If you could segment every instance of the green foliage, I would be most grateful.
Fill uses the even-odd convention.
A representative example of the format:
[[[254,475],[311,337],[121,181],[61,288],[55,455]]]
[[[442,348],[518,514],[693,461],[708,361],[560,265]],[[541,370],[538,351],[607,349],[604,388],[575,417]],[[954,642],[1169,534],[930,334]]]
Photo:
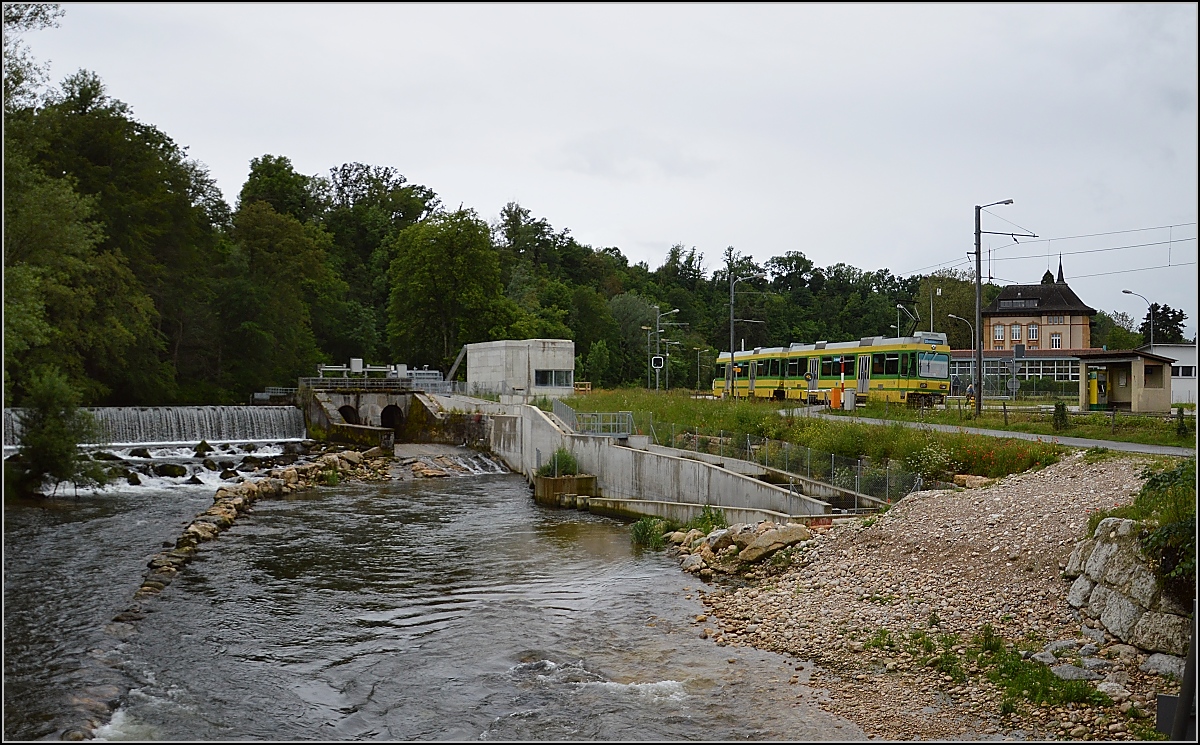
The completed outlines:
[[[728,527],[728,524],[725,518],[724,513],[721,509],[705,504],[702,508],[701,513],[695,517],[684,526],[683,530],[698,529],[706,535],[717,529]]]
[[[537,475],[545,477],[552,476],[576,475],[578,471],[578,464],[574,456],[564,448],[559,448],[552,454],[550,459],[537,470]]]
[[[670,527],[665,521],[659,518],[643,517],[631,525],[631,539],[634,545],[655,550],[662,549],[665,545],[664,534]]]
[[[82,443],[95,442],[98,438],[98,431],[90,413],[79,408],[79,393],[70,384],[66,376],[55,368],[41,368],[31,375],[21,424],[22,434],[16,458],[6,462],[6,480],[20,495],[37,496],[48,486],[55,491],[62,482],[85,487],[103,486],[110,478],[101,464],[82,455],[77,446]]]
[[[1084,450],[1083,457],[1086,463],[1093,464],[1119,456],[1116,452],[1104,447],[1091,447]]]
[[[1053,424],[1054,431],[1063,431],[1069,428],[1069,422],[1065,402],[1061,401],[1056,401],[1054,405]]]
[[[321,472],[320,477],[321,483],[328,486],[335,486],[339,484],[340,480],[340,475],[336,469],[327,469]]]

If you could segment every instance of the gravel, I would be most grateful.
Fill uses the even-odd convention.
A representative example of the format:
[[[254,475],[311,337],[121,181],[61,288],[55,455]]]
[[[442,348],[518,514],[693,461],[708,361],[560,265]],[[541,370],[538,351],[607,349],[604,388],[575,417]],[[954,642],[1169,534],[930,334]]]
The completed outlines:
[[[700,633],[720,645],[753,646],[786,654],[794,658],[798,696],[857,723],[870,737],[889,739],[1136,739],[1136,729],[1153,729],[1156,693],[1178,693],[1178,682],[1138,668],[1148,656],[1112,638],[1065,603],[1070,584],[1060,573],[1077,540],[1084,538],[1089,512],[1129,503],[1140,487],[1145,457],[1113,457],[1089,464],[1080,451],[1042,470],[1010,476],[980,489],[918,492],[907,496],[884,515],[826,528],[789,555],[790,564],[764,566],[745,577],[749,584],[738,588],[734,580],[703,595],[710,612]],[[1077,647],[1090,640],[1112,667],[1097,670],[1102,680],[1119,682],[1130,694],[1107,708],[1075,704],[1052,708],[1021,699],[1014,712],[1001,714],[1002,692],[969,662],[966,645],[985,623],[1009,644],[1036,651],[1061,640],[1058,664],[1080,663]],[[908,641],[892,647],[878,645],[881,628],[899,642],[922,630],[937,640],[954,633],[961,639],[947,648],[962,661],[967,680],[958,680],[920,662],[921,655]]]

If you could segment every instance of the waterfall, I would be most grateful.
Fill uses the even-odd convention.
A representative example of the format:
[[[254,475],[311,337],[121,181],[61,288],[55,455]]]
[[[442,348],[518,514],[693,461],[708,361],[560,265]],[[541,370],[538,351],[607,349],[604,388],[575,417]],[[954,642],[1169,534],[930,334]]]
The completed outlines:
[[[211,443],[231,442],[299,440],[306,437],[304,417],[300,409],[288,406],[181,406],[177,407],[103,407],[86,409],[94,415],[101,432],[101,442],[86,444],[107,445],[192,444],[205,440]],[[4,448],[17,447],[20,439],[22,409],[5,409],[3,426]]]

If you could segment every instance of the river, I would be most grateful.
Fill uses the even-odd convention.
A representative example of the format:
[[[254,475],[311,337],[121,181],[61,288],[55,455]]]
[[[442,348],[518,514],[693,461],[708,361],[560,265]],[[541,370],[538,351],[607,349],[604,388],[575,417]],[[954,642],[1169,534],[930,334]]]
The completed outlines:
[[[104,626],[131,602],[148,558],[211,502],[213,485],[133,487],[36,503],[6,501],[4,532],[4,739],[52,739],[78,719],[78,706],[116,691],[119,705],[94,734],[104,740],[489,740],[835,740],[864,738],[860,729],[797,699],[798,686],[788,684],[795,662],[773,653],[717,645],[700,637],[700,583],[663,554],[631,548],[628,525],[613,519],[535,505],[524,479],[512,473],[378,483],[345,483],[260,502],[216,541],[207,544],[162,594],[147,603],[136,633],[113,636]]]

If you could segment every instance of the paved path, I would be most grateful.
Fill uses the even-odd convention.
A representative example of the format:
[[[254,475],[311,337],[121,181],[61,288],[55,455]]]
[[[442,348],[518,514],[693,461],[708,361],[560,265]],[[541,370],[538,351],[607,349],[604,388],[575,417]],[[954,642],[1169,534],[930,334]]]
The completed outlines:
[[[850,416],[834,415],[822,412],[818,409],[801,407],[791,410],[791,414],[797,416],[813,416],[835,421],[851,421],[868,424],[883,425],[898,424],[919,429],[925,429],[953,433],[957,432],[987,436],[1019,439],[1042,442],[1053,442],[1070,447],[1085,448],[1099,447],[1120,451],[1133,452],[1182,457],[1196,456],[1196,448],[1153,445],[1118,441],[1042,435],[1002,430],[985,429],[933,423],[887,420]]]

